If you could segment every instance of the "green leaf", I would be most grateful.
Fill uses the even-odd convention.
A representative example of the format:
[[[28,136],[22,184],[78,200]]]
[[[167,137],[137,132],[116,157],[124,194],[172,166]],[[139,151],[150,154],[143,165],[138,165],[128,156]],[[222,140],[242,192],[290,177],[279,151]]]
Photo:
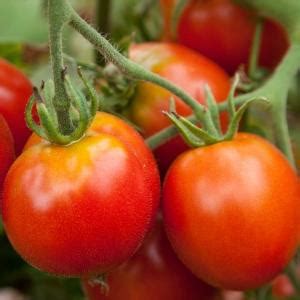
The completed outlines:
[[[43,16],[42,8],[42,4],[41,0],[9,0],[11,1],[4,0],[0,0],[0,9],[1,13],[0,24],[0,43],[43,43],[47,41],[47,24],[45,16]]]

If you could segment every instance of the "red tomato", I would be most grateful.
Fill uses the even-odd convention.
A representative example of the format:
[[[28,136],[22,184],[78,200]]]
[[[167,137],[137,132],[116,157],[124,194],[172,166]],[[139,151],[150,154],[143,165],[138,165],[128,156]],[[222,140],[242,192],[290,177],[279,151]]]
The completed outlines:
[[[289,299],[287,298],[295,295],[295,290],[292,284],[289,279],[285,274],[280,274],[282,275],[277,276],[272,283],[272,293],[276,298],[277,299]]]
[[[230,88],[230,80],[226,73],[214,63],[208,59],[180,45],[168,43],[145,43],[132,46],[130,50],[130,58],[152,71],[167,79],[182,88],[188,93],[201,103],[205,103],[204,91],[203,89],[205,84],[209,85],[218,102],[219,101],[225,100]],[[148,82],[141,82],[138,86],[136,95],[132,102],[129,113],[130,118],[142,131],[146,138],[172,124],[161,112],[169,110],[169,102],[172,95],[170,92],[160,87]],[[164,145],[164,149],[159,148],[155,152],[162,174],[166,170],[172,160],[180,153],[187,148],[183,143],[180,137],[178,140]],[[175,96],[177,110],[179,114],[186,116],[192,113],[189,107]],[[225,120],[223,116],[223,124]]]
[[[244,133],[240,133],[231,141],[221,142],[214,145],[187,151],[177,158],[168,171],[164,184],[163,195],[163,206],[165,226],[172,245],[183,262],[200,278],[214,286],[235,290],[243,290],[257,287],[271,280],[284,268],[291,258],[298,244],[299,229],[300,195],[299,182],[296,174],[282,154],[272,145],[258,136]]]
[[[213,60],[230,73],[234,73],[240,64],[247,64],[250,52],[253,37],[255,29],[256,15],[252,12],[248,11],[233,3],[233,0],[191,0],[183,12],[179,20],[177,31],[177,41],[189,47],[198,51],[202,54]],[[282,27],[277,23],[267,19],[263,33],[260,57],[260,62],[262,66],[269,68],[274,68],[282,58],[288,47],[288,38]],[[172,9],[173,5],[167,1],[161,0],[162,9],[165,16],[165,30],[169,32],[170,23],[168,15],[164,12]]]
[[[2,59],[0,59],[0,112],[6,120],[11,130],[15,143],[16,152],[18,155],[21,151],[27,139],[32,132],[27,128],[24,115],[25,107],[29,98],[32,93],[32,87],[30,81],[13,65]]]
[[[215,289],[196,278],[178,259],[171,248],[163,230],[161,222],[160,221],[149,235],[140,249],[129,261],[107,274],[107,283],[109,287],[107,295],[102,291],[99,285],[93,286],[86,280],[83,281],[83,285],[89,300],[94,300],[109,299],[114,300],[118,299],[135,300],[180,300],[184,299],[195,300],[211,300],[215,299],[217,292]]]
[[[13,139],[11,133],[5,120],[1,114],[0,115],[0,167],[0,195],[1,197],[2,189],[2,185],[7,172],[14,159],[14,152]]]
[[[2,208],[3,221],[8,237],[15,248],[26,261],[44,271],[60,275],[74,276],[100,274],[128,259],[137,250],[153,220],[158,206],[159,184],[159,176],[151,153],[137,133],[125,123],[117,118],[103,113],[98,113],[95,120],[84,138],[79,141],[66,146],[58,146],[43,142],[37,143],[33,141],[14,163],[7,176],[4,185],[4,196]]]
[[[289,298],[293,296],[295,297],[297,294],[296,290],[297,288],[293,286],[292,282],[286,274],[281,274],[275,278],[272,282],[272,295],[274,295],[276,300],[277,299],[291,299]],[[300,276],[300,266],[299,263],[296,267],[295,272],[295,277],[299,282]],[[297,298],[292,298],[292,299],[296,299]]]
[[[153,214],[155,214],[158,206],[158,200],[160,197],[160,181],[157,166],[152,154],[149,150],[145,145],[144,141],[141,139],[140,135],[122,120],[110,114],[102,112],[97,112],[96,117],[90,127],[89,132],[95,134],[104,133],[115,136],[118,140],[119,139],[134,151],[136,156],[138,157],[144,169],[144,176],[149,186],[149,192],[153,200],[157,204],[153,206]],[[36,144],[41,142],[48,143],[40,138],[38,135],[32,134],[25,145],[23,150],[25,150]]]

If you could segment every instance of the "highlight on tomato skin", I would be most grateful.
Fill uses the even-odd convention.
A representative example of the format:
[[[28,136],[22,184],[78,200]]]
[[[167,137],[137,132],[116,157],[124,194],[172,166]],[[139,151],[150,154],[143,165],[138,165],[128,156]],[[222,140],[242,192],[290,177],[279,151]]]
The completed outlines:
[[[231,0],[191,0],[184,9],[179,19],[176,32],[177,36],[176,41],[195,50],[211,59],[220,65],[228,72],[232,74],[237,70],[240,65],[247,65],[249,58],[251,46],[255,30],[257,16],[254,11],[247,10],[236,4]],[[289,43],[287,35],[283,28],[276,22],[272,20],[265,20],[262,36],[261,50],[259,60],[260,65],[272,70],[279,62],[289,47]],[[162,13],[165,19],[165,23],[164,28],[165,32],[163,36],[168,38],[171,26],[169,12],[175,6],[175,1],[161,0]]]
[[[4,194],[2,204],[2,212],[3,222],[8,238],[16,250],[28,263],[45,272],[63,276],[78,276],[98,274],[106,271],[122,263],[135,253],[154,221],[159,203],[159,175],[153,156],[140,135],[123,121],[113,116],[103,113],[98,113],[95,120],[84,138],[79,141],[66,146],[57,146],[34,137],[25,150],[16,160],[9,171],[4,184]]]
[[[3,116],[8,124],[13,136],[17,155],[21,153],[23,147],[31,132],[27,127],[25,120],[24,113],[27,102],[32,93],[32,86],[30,82],[23,73],[19,70],[13,65],[4,59],[0,58],[0,112]]]
[[[132,45],[129,52],[129,57],[146,68],[179,86],[199,102],[205,104],[204,86],[208,84],[217,101],[220,102],[225,100],[228,94],[230,87],[230,79],[224,70],[211,60],[181,45],[173,43],[162,43],[152,42]],[[172,124],[161,112],[169,110],[169,106],[171,97],[175,99],[177,112],[181,115],[186,116],[192,113],[191,109],[177,97],[173,95],[168,91],[160,87],[148,82],[141,82],[138,85],[136,94],[129,108],[128,115],[131,121],[139,127],[146,138],[166,127]],[[165,173],[170,164],[180,152],[189,148],[179,136],[177,139],[166,143],[154,151],[162,175]],[[227,116],[223,113],[221,116],[222,127],[225,128],[227,123]]]
[[[191,269],[198,277],[214,286],[229,290],[246,290],[256,288],[270,281],[285,269],[295,252],[299,242],[299,228],[300,198],[299,179],[287,160],[274,146],[265,140],[252,134],[238,133],[232,141],[221,142],[210,146],[189,150],[180,155],[172,164],[166,176],[164,183],[162,201],[165,227],[174,250],[187,267]]]
[[[111,135],[119,139],[132,150],[142,166],[144,170],[144,175],[145,181],[149,187],[148,192],[153,200],[153,216],[155,215],[159,204],[160,192],[160,178],[156,162],[152,153],[139,133],[134,130],[131,126],[119,118],[111,114],[103,112],[98,112],[89,129],[90,135],[96,135],[102,133]],[[48,141],[43,140],[35,134],[32,134],[25,144],[23,151],[24,151],[37,144],[42,143],[48,144]]]
[[[158,220],[152,230],[146,238],[143,244],[136,254],[129,260],[117,268],[106,274],[107,291],[98,284],[93,284],[87,279],[82,280],[82,285],[89,300],[115,300],[119,299],[134,300],[180,300],[184,299],[195,300],[215,300],[219,299],[217,290],[201,281],[192,274],[177,258],[170,245],[164,232],[161,220]]]

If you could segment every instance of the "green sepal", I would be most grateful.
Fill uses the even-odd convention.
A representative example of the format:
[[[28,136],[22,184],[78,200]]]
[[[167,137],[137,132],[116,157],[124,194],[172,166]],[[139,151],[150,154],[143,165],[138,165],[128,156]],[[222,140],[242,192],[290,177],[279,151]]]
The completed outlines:
[[[239,74],[237,72],[234,77],[233,82],[230,89],[227,101],[228,105],[228,110],[230,118],[234,118],[233,117],[235,114],[236,110],[234,100],[235,94],[238,84],[240,80]]]
[[[89,126],[91,121],[91,117],[90,115],[89,108],[86,104],[86,100],[84,96],[79,89],[74,88],[74,87],[67,76],[66,79],[66,87],[69,95],[72,100],[74,107],[78,112],[78,118],[75,130],[70,134],[70,137],[75,140],[79,139],[84,134],[86,130]]]
[[[99,107],[100,102],[100,98],[98,96],[96,91],[92,85],[89,82],[82,72],[80,67],[78,67],[77,70],[78,74],[82,81],[87,91],[88,95],[90,99],[90,113],[91,117],[94,117]],[[101,109],[101,106],[100,107]]]
[[[197,126],[184,117],[180,116],[177,115],[178,120],[188,129],[189,129],[192,134],[198,137],[207,145],[215,143],[218,141],[218,138],[209,134],[203,129]]]
[[[54,121],[58,128],[58,122],[56,113],[52,100],[55,94],[54,82],[51,79],[43,83],[41,90],[43,91],[44,99],[43,97],[46,106],[49,112],[52,116],[53,121]]]
[[[65,136],[59,133],[51,115],[49,113],[44,103],[37,102],[36,107],[37,105],[38,116],[39,114],[41,124],[45,131],[46,136],[46,140],[50,141],[51,143],[58,144],[67,144],[71,142],[69,136]]]
[[[213,122],[217,132],[220,137],[221,133],[220,116],[220,115],[217,103],[215,98],[209,86],[209,85],[206,84],[204,87],[206,103],[207,103],[208,110],[210,111]]]
[[[216,142],[217,138],[212,136],[204,130],[198,127],[191,122],[187,119],[177,114],[176,109],[176,104],[174,99],[173,97],[170,99],[169,112],[163,112],[176,126],[179,131],[182,135],[185,141],[189,146],[194,148],[203,146],[206,144],[211,144]]]
[[[55,94],[53,81],[51,80],[42,83],[41,90],[43,92],[41,96],[37,88],[34,88],[34,93],[27,105],[25,117],[28,127],[31,129],[44,139],[48,140],[52,143],[56,144],[65,145],[80,139],[84,134],[90,125],[98,109],[98,99],[96,93],[81,73],[81,76],[80,76],[85,86],[88,91],[89,101],[86,98],[82,91],[72,83],[64,71],[62,78],[67,95],[71,100],[71,104],[69,110],[69,116],[74,128],[69,134],[63,134],[60,130],[56,111],[54,107]],[[35,122],[31,112],[35,103],[36,105],[37,111],[39,118],[39,124]]]
[[[36,101],[35,95],[32,95],[26,105],[25,110],[25,116],[27,127],[37,134],[39,136],[42,138],[47,140],[47,135],[43,127],[37,124],[34,120],[32,115],[32,111]]]
[[[243,115],[252,102],[257,101],[265,101],[266,103],[270,103],[270,102],[267,98],[263,97],[255,97],[257,98],[250,99],[243,104],[234,114],[232,118],[228,127],[228,129],[222,140],[231,140],[234,136],[238,130],[238,127],[241,119]]]
[[[179,119],[180,118],[176,113],[172,112],[163,112],[172,122],[180,133],[184,140],[190,147],[194,148],[203,146],[206,144],[199,137],[194,135]]]

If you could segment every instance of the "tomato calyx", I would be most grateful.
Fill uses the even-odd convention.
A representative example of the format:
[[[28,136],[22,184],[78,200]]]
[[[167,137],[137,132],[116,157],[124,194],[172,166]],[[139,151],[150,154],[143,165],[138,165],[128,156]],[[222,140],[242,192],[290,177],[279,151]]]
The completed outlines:
[[[99,100],[98,107],[101,111],[113,114],[123,119],[125,118],[126,112],[135,96],[138,81],[132,78],[126,76],[113,64],[109,62],[102,66],[91,63],[87,63],[79,61],[65,54],[64,57],[73,66],[78,68],[79,67],[91,74],[91,79],[98,95]],[[126,37],[118,43],[122,49],[121,53],[128,58],[128,54],[129,48],[133,41],[133,37]],[[134,127],[138,127],[134,124],[130,124]],[[127,117],[125,121],[130,122]]]
[[[253,101],[261,101],[270,102],[264,97],[256,97],[248,100],[237,109],[234,102],[234,98],[235,92],[239,83],[239,75],[237,74],[234,79],[232,86],[226,101],[227,103],[227,110],[230,117],[230,121],[227,129],[225,133],[222,133],[220,125],[220,117],[217,103],[211,91],[209,86],[206,86],[206,100],[208,108],[205,112],[203,119],[206,118],[205,122],[200,117],[196,118],[196,123],[203,123],[203,128],[201,128],[186,118],[179,115],[176,111],[175,103],[173,99],[170,100],[170,108],[168,112],[164,111],[163,113],[171,120],[186,142],[190,147],[195,148],[213,144],[224,141],[232,140],[237,132],[241,118],[247,109]]]
[[[78,73],[86,91],[86,97],[81,91],[81,90],[72,83],[66,73],[66,68],[62,72],[62,80],[71,103],[69,113],[73,126],[72,130],[68,132],[62,123],[58,120],[57,113],[54,102],[55,100],[55,93],[54,82],[51,80],[42,83],[40,90],[36,87],[33,88],[33,94],[29,100],[26,107],[25,114],[27,126],[38,135],[52,143],[62,145],[69,144],[81,138],[91,123],[98,109],[98,97],[95,90],[82,73],[79,67],[78,69]],[[39,122],[36,122],[33,117],[32,112],[34,106],[36,106]]]
[[[97,89],[101,96],[101,101],[100,106],[103,111],[115,114],[123,114],[130,105],[136,93],[137,81],[131,78],[126,77],[119,69],[109,62],[102,70],[100,78],[95,78],[95,84]]]
[[[131,104],[136,94],[136,90],[138,83],[138,81],[131,77],[126,76],[113,64],[109,62],[102,66],[90,63],[83,63],[65,54],[65,57],[70,63],[76,67],[80,66],[83,69],[91,73],[91,77],[96,91],[99,95],[99,110],[116,115],[124,120],[127,111]],[[128,59],[129,48],[133,42],[133,37],[125,37],[119,44],[122,49],[121,53]],[[132,123],[133,128],[137,126]],[[126,122],[130,122],[127,118]]]

